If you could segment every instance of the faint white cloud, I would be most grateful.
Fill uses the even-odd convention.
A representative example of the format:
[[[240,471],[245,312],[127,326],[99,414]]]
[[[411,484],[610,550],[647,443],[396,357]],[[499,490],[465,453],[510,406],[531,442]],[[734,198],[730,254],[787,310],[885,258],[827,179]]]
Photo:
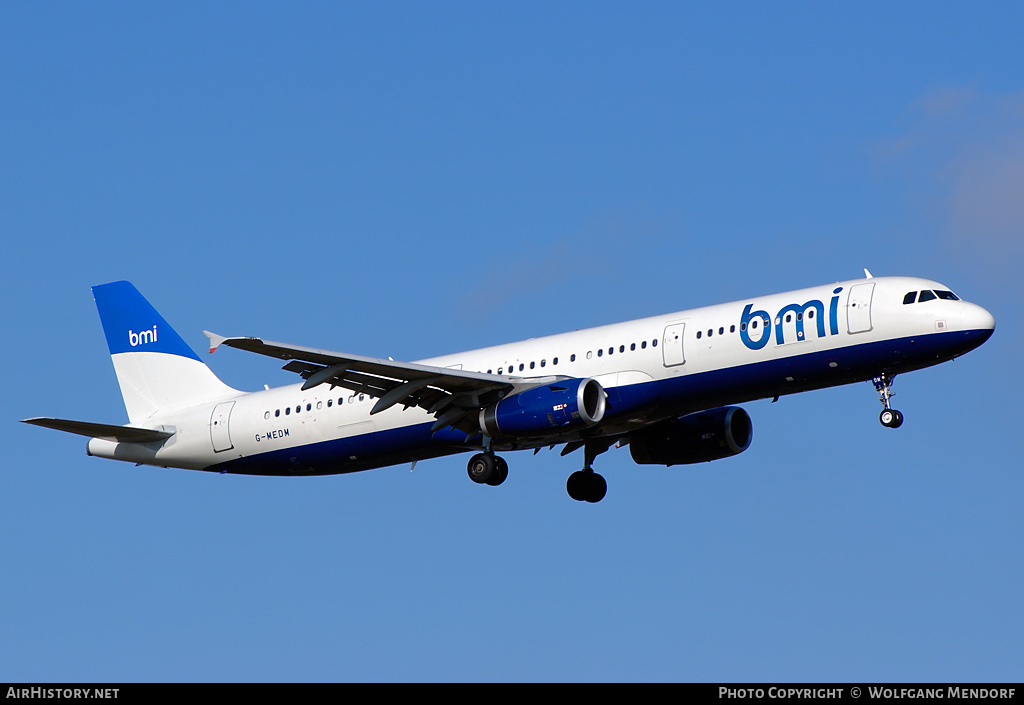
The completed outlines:
[[[589,261],[585,252],[577,253],[568,241],[560,241],[551,244],[535,256],[522,256],[493,261],[488,265],[489,275],[481,278],[479,283],[461,299],[462,315],[469,321],[481,320],[497,312],[502,312],[512,302],[525,297],[529,297],[568,283],[576,284],[581,272],[598,263]]]
[[[965,148],[950,168],[949,207],[949,223],[951,236],[961,242],[983,242],[1002,250],[1019,248],[1024,230],[1024,134],[995,137],[989,144],[971,145]]]
[[[1024,232],[1024,91],[1004,94],[985,93],[971,87],[943,87],[924,94],[911,103],[907,111],[908,128],[903,134],[876,144],[876,155],[885,169],[903,177],[908,198],[937,218],[947,246],[958,256],[968,256],[990,267],[998,267],[1010,260],[1019,261],[1024,250],[1021,237]]]
[[[665,230],[665,223],[658,220],[610,215],[590,220],[574,230],[548,240],[523,237],[521,249],[530,253],[490,260],[486,264],[486,276],[481,277],[476,285],[458,297],[460,318],[474,324],[495,316],[507,315],[512,310],[520,312],[534,306],[549,307],[551,303],[550,295],[557,291],[559,296],[586,297],[592,301],[599,301],[614,295],[608,288],[617,270],[627,264],[609,253],[631,252],[635,257],[647,253],[643,243],[657,237]]]
[[[932,91],[919,97],[914,103],[914,108],[929,117],[935,117],[953,114],[967,107],[979,98],[978,92],[974,88],[964,87],[946,87]]]

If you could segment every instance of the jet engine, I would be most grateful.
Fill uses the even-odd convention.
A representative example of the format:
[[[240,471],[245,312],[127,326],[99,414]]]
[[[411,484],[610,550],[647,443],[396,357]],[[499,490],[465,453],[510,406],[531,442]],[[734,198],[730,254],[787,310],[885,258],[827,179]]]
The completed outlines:
[[[482,409],[479,418],[481,430],[493,437],[535,437],[547,435],[578,426],[591,426],[600,422],[605,415],[607,394],[599,383],[591,378],[581,379],[571,379],[530,388]]]
[[[741,453],[748,448],[752,440],[752,421],[744,409],[737,407],[722,407],[685,416],[660,424],[633,436],[629,444],[633,460],[639,464],[677,465],[711,461]]]

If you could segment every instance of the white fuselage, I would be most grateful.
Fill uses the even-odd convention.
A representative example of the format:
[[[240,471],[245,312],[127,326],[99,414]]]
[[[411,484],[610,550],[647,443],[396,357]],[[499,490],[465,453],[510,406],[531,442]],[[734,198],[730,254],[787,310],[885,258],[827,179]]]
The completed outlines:
[[[610,407],[600,429],[604,434],[623,434],[669,417],[717,406],[863,380],[885,372],[893,374],[936,364],[980,345],[995,326],[991,315],[979,306],[954,298],[903,304],[907,292],[948,290],[937,282],[907,277],[881,277],[843,282],[453,354],[421,361],[427,365],[490,373],[520,380],[536,377],[594,378],[608,391]],[[428,433],[435,417],[420,408],[396,406],[371,416],[372,398],[323,384],[304,391],[299,384],[251,393],[237,393],[202,405],[162,412],[143,425],[176,429],[176,435],[163,445],[122,444],[94,439],[89,444],[90,454],[163,466],[268,474],[318,474],[356,470],[481,448],[480,441],[452,431]],[[503,448],[537,447],[554,441],[546,439],[496,441]]]

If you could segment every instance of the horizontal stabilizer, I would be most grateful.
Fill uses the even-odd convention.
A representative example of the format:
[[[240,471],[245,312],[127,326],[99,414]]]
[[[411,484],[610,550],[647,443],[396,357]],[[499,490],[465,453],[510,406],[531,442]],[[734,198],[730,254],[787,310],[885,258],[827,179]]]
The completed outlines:
[[[174,435],[174,431],[166,431],[68,420],[52,418],[41,417],[22,420],[26,423],[94,438],[122,443],[150,443],[163,441]]]

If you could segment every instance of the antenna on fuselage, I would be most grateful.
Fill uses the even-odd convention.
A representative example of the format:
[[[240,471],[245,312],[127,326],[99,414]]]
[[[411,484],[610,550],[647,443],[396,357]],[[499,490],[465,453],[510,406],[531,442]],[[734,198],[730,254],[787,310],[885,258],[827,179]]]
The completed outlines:
[[[872,279],[873,277],[872,275],[866,267],[864,270],[866,280],[867,279]]]

